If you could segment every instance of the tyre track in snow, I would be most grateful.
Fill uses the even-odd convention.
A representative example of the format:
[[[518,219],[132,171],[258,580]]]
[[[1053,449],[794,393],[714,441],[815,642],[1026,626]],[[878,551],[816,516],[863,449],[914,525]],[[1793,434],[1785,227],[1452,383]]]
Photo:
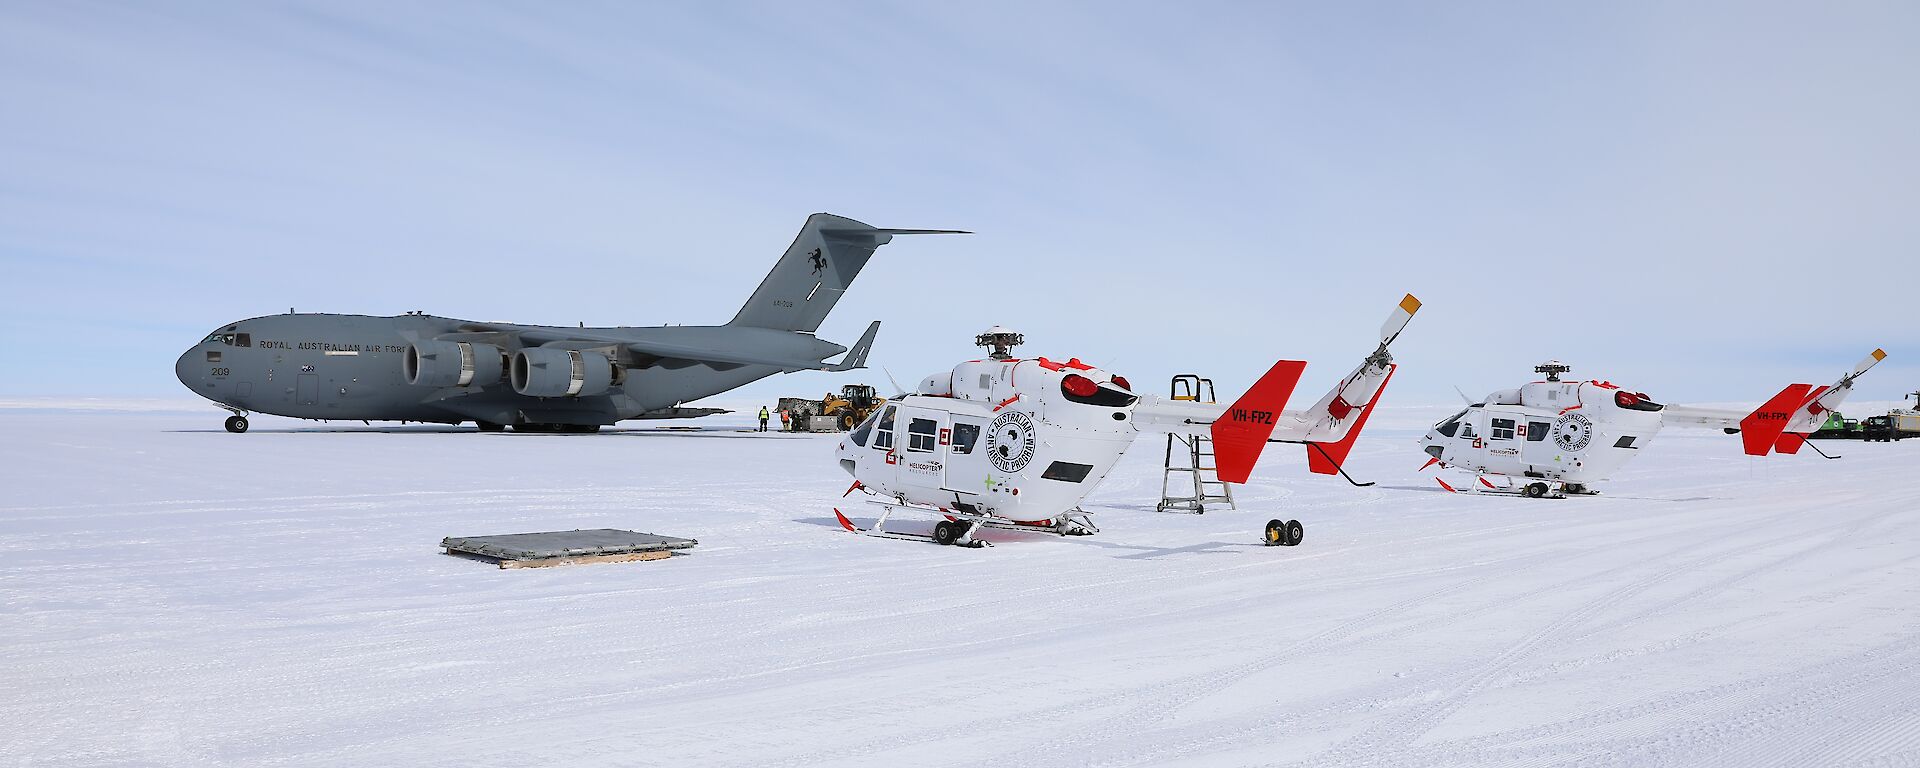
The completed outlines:
[[[1191,691],[1171,701],[1152,704],[1125,723],[1135,735],[1151,730],[1161,737],[1152,740],[1156,746],[1148,755],[1118,756],[1110,762],[1123,763],[1189,757],[1209,749],[1243,744],[1277,728],[1315,722],[1297,712],[1251,719],[1239,718],[1223,722],[1152,729],[1152,721],[1165,719],[1176,711],[1239,681],[1235,678],[1221,685]],[[1357,629],[1325,647],[1301,648],[1300,653],[1358,649],[1369,644],[1413,634],[1435,632],[1463,619],[1539,597],[1549,596],[1597,579],[1631,572],[1640,565],[1631,563],[1584,574],[1517,594],[1497,596],[1473,607],[1454,611],[1424,621],[1393,627],[1389,632],[1367,635]],[[1412,678],[1390,682],[1364,698],[1320,707],[1313,713],[1325,715],[1375,711],[1465,676],[1454,672],[1438,678]],[[1663,532],[1613,542],[1618,545],[1634,545],[1672,538],[1674,531]],[[1580,552],[1572,549],[1546,552],[1528,567],[1534,566]],[[1705,534],[1719,529],[1717,525],[1699,525],[1685,533]],[[1693,549],[1692,545],[1683,545],[1665,554],[1670,556]],[[1489,575],[1503,577],[1524,571],[1516,568]],[[1109,743],[1098,737],[1081,740],[1093,744]],[[1103,734],[1120,729],[1102,727]]]
[[[1777,545],[1775,540],[1763,539],[1672,562],[1648,575],[1611,590],[1562,615],[1471,670],[1452,677],[1443,696],[1434,701],[1414,707],[1367,728],[1306,763],[1317,766],[1374,765],[1397,760],[1395,753],[1400,752],[1518,665],[1601,613],[1661,584],[1711,564]],[[1824,532],[1851,530],[1861,523],[1857,520],[1819,529]],[[1797,509],[1772,515],[1767,521],[1802,515]],[[1663,559],[1698,547],[1690,543],[1663,555]],[[1630,570],[1631,564],[1613,571]]]

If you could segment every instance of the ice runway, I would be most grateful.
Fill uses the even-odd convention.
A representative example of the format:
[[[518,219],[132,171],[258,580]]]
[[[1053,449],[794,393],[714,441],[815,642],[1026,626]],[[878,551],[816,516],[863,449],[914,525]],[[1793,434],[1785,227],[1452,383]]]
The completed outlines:
[[[431,428],[362,429],[260,417],[248,435],[225,434],[214,409],[188,414],[0,411],[7,493],[0,519],[0,765],[1022,765],[1920,765],[1920,443],[1821,445],[1846,457],[1744,457],[1734,436],[1665,432],[1597,498],[1550,500],[1445,495],[1422,473],[1414,436],[1443,412],[1381,410],[1349,465],[1370,489],[1307,473],[1298,446],[1275,446],[1239,495],[1240,512],[1158,514],[1160,444],[1144,437],[1090,500],[1102,534],[1084,539],[990,530],[996,548],[969,550],[846,535],[832,521],[834,504],[863,522],[874,513],[838,498],[850,480],[833,465],[833,438],[630,430],[590,436],[487,434]],[[602,527],[698,538],[700,547],[666,561],[506,572],[437,553],[440,537]],[[1307,538],[1299,548],[1259,547],[1260,526],[1270,517],[1301,519]]]

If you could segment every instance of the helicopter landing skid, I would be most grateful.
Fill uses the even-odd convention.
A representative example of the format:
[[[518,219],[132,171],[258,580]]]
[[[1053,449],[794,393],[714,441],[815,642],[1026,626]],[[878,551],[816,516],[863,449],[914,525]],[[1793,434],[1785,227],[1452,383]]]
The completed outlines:
[[[852,523],[837,507],[833,510],[840,525],[851,533],[882,538],[917,540],[940,544],[975,548],[993,546],[992,542],[973,538],[972,533],[991,518],[913,504],[869,500],[865,502],[883,507],[872,528],[862,529]],[[885,524],[895,509],[908,509],[944,517],[929,535],[885,530]]]
[[[1037,522],[1019,522],[997,517],[986,517],[979,522],[983,526],[998,529],[1037,532],[1049,532],[1064,536],[1081,536],[1092,535],[1099,532],[1099,528],[1093,523],[1090,514],[1076,508],[1049,521]]]
[[[1436,482],[1444,489],[1453,493],[1518,496],[1530,498],[1548,498],[1561,499],[1573,495],[1599,495],[1578,485],[1571,485],[1555,480],[1527,478],[1525,483],[1517,482],[1512,476],[1477,474],[1472,483],[1463,488],[1457,488],[1436,476]],[[1496,485],[1487,479],[1491,476],[1501,479],[1505,485]]]

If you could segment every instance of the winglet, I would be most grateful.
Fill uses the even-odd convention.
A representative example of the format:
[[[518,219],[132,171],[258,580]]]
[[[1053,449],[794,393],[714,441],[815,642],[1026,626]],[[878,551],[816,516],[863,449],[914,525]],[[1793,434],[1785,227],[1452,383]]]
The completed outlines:
[[[881,324],[880,321],[873,321],[865,332],[855,344],[843,357],[841,362],[821,369],[830,372],[844,372],[865,367],[867,358]]]

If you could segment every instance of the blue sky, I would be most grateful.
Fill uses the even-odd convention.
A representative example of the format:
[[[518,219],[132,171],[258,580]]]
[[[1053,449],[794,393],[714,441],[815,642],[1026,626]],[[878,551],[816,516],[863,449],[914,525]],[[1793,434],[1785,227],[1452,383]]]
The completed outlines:
[[[1920,7],[1910,3],[1538,4],[319,3],[0,3],[0,336],[9,352],[0,395],[190,396],[171,376],[172,358],[210,329],[239,318],[297,309],[595,325],[725,322],[812,211],[831,211],[881,226],[969,228],[973,237],[901,239],[881,250],[821,332],[849,344],[870,318],[886,321],[873,358],[905,383],[973,354],[971,334],[996,322],[1028,333],[1030,354],[1077,355],[1147,383],[1196,369],[1236,392],[1277,358],[1308,359],[1311,390],[1357,361],[1387,310],[1408,290],[1428,304],[1401,342],[1392,398],[1433,404],[1516,384],[1548,356],[1673,401],[1761,400],[1789,381],[1827,382],[1876,345],[1892,354],[1856,397],[1887,400],[1920,386],[1920,248]],[[816,392],[872,374],[781,376],[742,391],[742,398]]]

